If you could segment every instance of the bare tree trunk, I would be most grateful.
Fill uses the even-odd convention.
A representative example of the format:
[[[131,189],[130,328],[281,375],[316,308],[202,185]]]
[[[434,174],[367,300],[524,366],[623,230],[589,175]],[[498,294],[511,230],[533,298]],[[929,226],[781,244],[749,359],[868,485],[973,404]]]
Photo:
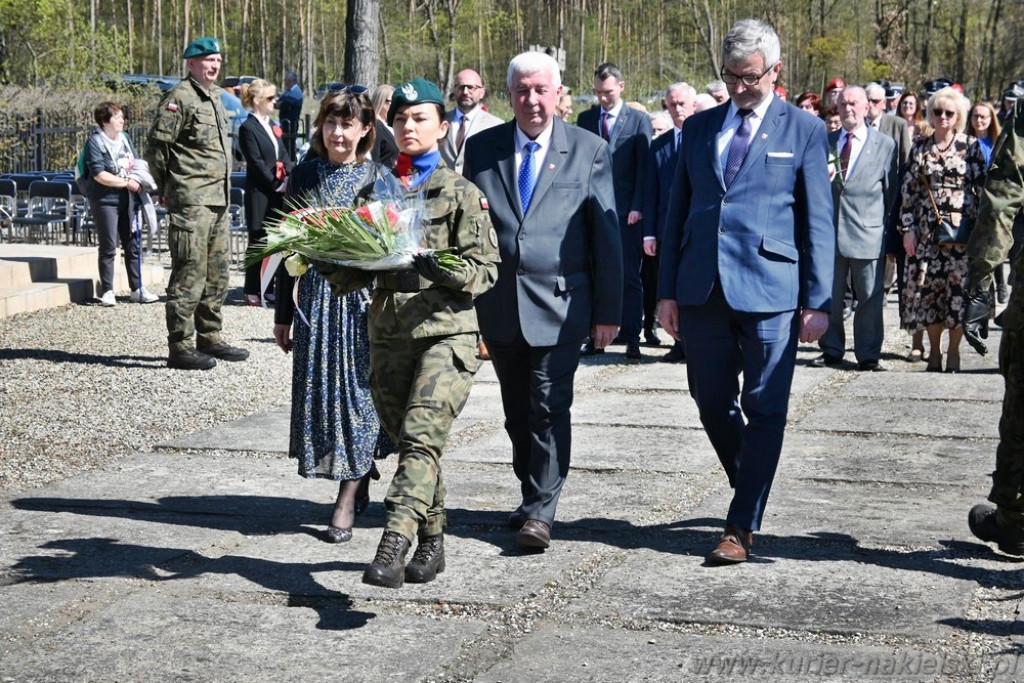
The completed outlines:
[[[965,79],[965,64],[966,42],[967,20],[968,9],[967,0],[961,0],[961,9],[959,21],[959,27],[956,42],[956,56],[953,80],[958,83],[964,83]]]
[[[269,76],[268,62],[267,41],[262,39],[258,41],[260,48],[260,75],[264,77]],[[260,31],[259,36],[264,37],[267,35],[266,26],[266,7],[265,0],[259,0]]]
[[[345,82],[364,85],[372,89],[377,85],[380,58],[378,48],[379,0],[347,0],[345,56]]]
[[[128,50],[128,62],[130,65],[134,65],[134,37],[135,33],[134,24],[134,20],[131,0],[126,0],[126,20],[127,28]]]
[[[720,41],[719,34],[708,0],[687,0],[697,32],[701,40],[702,45],[707,53],[709,66],[714,74],[719,74],[721,70],[720,57]],[[701,2],[698,8],[698,1]]]

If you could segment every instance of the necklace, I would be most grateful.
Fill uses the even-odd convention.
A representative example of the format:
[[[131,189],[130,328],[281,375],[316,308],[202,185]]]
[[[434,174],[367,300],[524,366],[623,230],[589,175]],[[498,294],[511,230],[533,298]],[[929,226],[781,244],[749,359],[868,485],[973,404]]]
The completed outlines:
[[[944,147],[940,147],[940,146],[934,134],[932,136],[934,150],[939,154],[944,154],[951,148],[955,141],[955,135],[951,136],[950,140]]]

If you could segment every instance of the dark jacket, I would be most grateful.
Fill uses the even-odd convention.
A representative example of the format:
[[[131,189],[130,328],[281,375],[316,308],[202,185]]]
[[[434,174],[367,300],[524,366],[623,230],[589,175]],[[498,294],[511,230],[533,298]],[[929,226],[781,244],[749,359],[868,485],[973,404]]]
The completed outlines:
[[[269,139],[260,121],[251,113],[239,129],[239,142],[241,151],[246,163],[245,202],[245,215],[247,228],[250,233],[262,233],[264,229],[264,222],[269,219],[274,220],[283,206],[283,194],[275,190],[282,182],[275,177],[276,162],[281,161],[288,171],[291,164],[280,138]]]
[[[87,196],[90,202],[95,205],[114,206],[127,202],[128,190],[121,188],[111,188],[96,182],[95,176],[104,171],[108,172],[114,175],[120,175],[121,170],[115,162],[102,139],[103,133],[100,128],[96,128],[87,141],[85,149],[85,166],[88,179],[87,188]],[[135,148],[127,134],[122,132],[122,139],[126,141],[133,158],[138,158]]]

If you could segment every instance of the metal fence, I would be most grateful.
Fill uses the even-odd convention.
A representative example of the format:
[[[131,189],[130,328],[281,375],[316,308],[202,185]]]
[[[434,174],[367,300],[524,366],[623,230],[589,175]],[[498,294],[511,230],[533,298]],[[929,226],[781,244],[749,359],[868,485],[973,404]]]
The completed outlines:
[[[0,111],[0,173],[29,173],[43,171],[71,170],[74,166],[79,153],[89,135],[95,128],[95,124],[91,119],[91,113],[71,110],[57,111],[38,109],[33,115],[7,114]],[[155,107],[149,111],[131,112],[126,109],[128,124],[126,131],[136,146],[140,155],[144,153],[144,148],[150,124],[155,113]]]

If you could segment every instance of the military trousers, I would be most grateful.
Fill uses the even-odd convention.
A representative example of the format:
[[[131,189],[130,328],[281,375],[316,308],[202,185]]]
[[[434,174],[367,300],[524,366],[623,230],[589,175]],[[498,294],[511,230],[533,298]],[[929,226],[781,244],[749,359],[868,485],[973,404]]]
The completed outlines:
[[[456,335],[411,339],[390,339],[371,343],[371,390],[381,423],[399,448],[397,469],[384,500],[387,515],[385,530],[399,533],[409,540],[441,533],[445,525],[445,487],[439,461],[453,422],[466,404],[480,362],[476,357],[477,333],[461,333]]]
[[[170,352],[182,351],[194,347],[208,347],[221,341],[222,317],[221,308],[227,294],[229,283],[229,228],[227,207],[211,207],[196,205],[188,205],[169,212],[168,242],[171,258],[171,271],[167,288],[166,319]]]
[[[1004,377],[1005,388],[1002,413],[999,426],[1000,441],[997,448],[996,463],[989,500],[997,505],[1003,513],[1024,527],[1024,329],[1003,330],[999,353],[1000,370]]]

